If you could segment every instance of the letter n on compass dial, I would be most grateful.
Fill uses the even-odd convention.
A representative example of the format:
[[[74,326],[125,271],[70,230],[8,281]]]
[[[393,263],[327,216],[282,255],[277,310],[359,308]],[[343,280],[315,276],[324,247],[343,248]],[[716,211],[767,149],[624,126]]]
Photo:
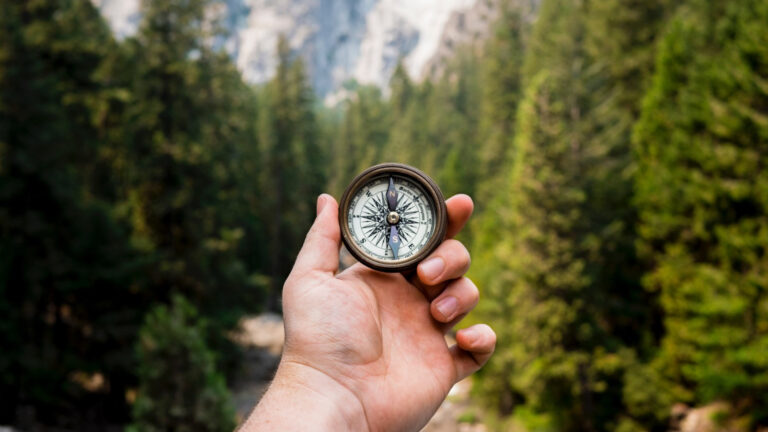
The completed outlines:
[[[365,254],[383,261],[395,262],[405,260],[417,254],[427,245],[435,229],[435,208],[425,190],[419,185],[404,177],[393,173],[374,178],[364,185],[351,197],[347,219],[349,233],[356,244]],[[388,202],[388,194],[394,197]],[[392,203],[396,209],[391,211]]]

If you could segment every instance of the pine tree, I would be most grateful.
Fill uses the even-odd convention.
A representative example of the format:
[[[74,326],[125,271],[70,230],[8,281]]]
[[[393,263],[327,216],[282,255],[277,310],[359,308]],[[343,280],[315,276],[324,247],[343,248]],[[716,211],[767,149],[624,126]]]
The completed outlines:
[[[107,53],[116,46],[104,21],[89,0],[13,2],[3,5],[0,39],[0,210],[0,286],[3,321],[0,332],[5,352],[0,360],[0,423],[13,424],[18,406],[32,406],[40,423],[55,425],[71,415],[73,405],[80,405],[91,396],[71,380],[72,373],[102,373],[110,387],[100,398],[104,411],[117,418],[125,414],[124,393],[130,362],[131,329],[137,329],[141,314],[130,289],[141,281],[142,261],[130,243],[126,225],[109,206],[110,190],[99,183],[95,174],[109,170],[101,156],[105,149],[98,132],[98,108],[104,104],[110,88],[99,72]],[[82,410],[83,416],[93,415],[92,407]]]
[[[637,146],[638,169],[636,180],[643,254],[654,266],[645,281],[648,289],[658,293],[664,313],[665,336],[654,364],[662,377],[691,402],[700,403],[722,398],[738,401],[741,410],[752,411],[754,422],[766,424],[768,364],[765,352],[768,341],[768,281],[765,270],[767,183],[765,164],[768,159],[768,120],[764,112],[768,102],[768,32],[764,24],[768,19],[768,5],[761,1],[725,2],[693,1],[681,10],[662,42],[657,59],[656,72],[634,135]]]
[[[271,279],[270,308],[277,309],[283,280],[289,273],[305,234],[313,219],[315,199],[323,190],[325,184],[326,156],[320,145],[317,122],[313,110],[314,99],[308,83],[303,63],[300,59],[293,59],[286,40],[281,38],[278,45],[279,62],[276,74],[263,91],[258,121],[259,143],[263,157],[259,180],[261,191],[266,192],[260,199],[260,217],[265,226],[269,253],[269,269],[267,273]]]
[[[254,153],[248,148],[255,146],[253,123],[254,103],[226,54],[215,50],[209,42],[214,35],[206,21],[207,1],[162,0],[142,3],[142,20],[137,37],[126,42],[129,57],[140,58],[126,72],[131,98],[124,110],[123,121],[126,128],[116,146],[123,152],[118,158],[125,159],[121,198],[131,213],[134,235],[145,251],[158,259],[152,276],[153,284],[151,297],[164,300],[170,292],[182,292],[210,318],[220,316],[213,322],[225,326],[233,325],[237,315],[226,305],[237,304],[256,306],[249,300],[254,289],[253,276],[259,269],[256,263],[246,264],[239,257],[245,234],[253,235],[258,229],[243,229],[251,224],[246,192],[253,180],[241,174],[239,164],[253,163]],[[250,160],[237,160],[240,154],[251,156]]]
[[[593,224],[605,228],[600,234],[601,240],[598,265],[603,273],[602,279],[614,282],[621,290],[607,290],[607,302],[616,306],[610,313],[615,334],[628,344],[647,351],[648,346],[641,346],[640,339],[647,341],[654,337],[650,333],[657,317],[652,316],[655,300],[640,288],[641,267],[635,249],[637,216],[632,201],[634,192],[632,174],[635,168],[632,155],[631,132],[639,116],[642,100],[649,83],[658,38],[676,4],[665,0],[644,1],[626,0],[611,0],[591,3],[588,14],[584,45],[591,62],[590,73],[585,79],[593,82],[590,111],[585,121],[592,125],[591,141],[599,144],[599,162],[590,169],[593,187],[592,193],[600,207],[593,209]]]
[[[416,159],[416,151],[420,150],[422,142],[419,138],[419,134],[423,127],[423,105],[419,104],[419,87],[413,83],[401,60],[397,66],[390,81],[391,93],[389,102],[391,114],[391,130],[387,147],[387,155],[383,156],[386,161],[404,163],[418,166],[424,169]]]
[[[529,41],[522,78],[526,91],[518,110],[510,180],[497,196],[497,223],[484,225],[485,232],[480,234],[489,246],[487,268],[478,271],[486,300],[479,312],[494,321],[501,343],[499,354],[483,374],[483,384],[491,385],[497,396],[492,402],[505,414],[516,412],[519,419],[558,430],[610,430],[617,427],[622,409],[621,378],[632,353],[631,347],[642,334],[626,316],[634,312],[633,299],[642,293],[631,266],[634,252],[623,212],[630,204],[629,178],[621,182],[617,174],[627,167],[628,142],[601,141],[601,124],[595,117],[601,100],[594,93],[608,77],[593,74],[593,59],[586,48],[590,10],[587,4],[564,1],[545,1]]]
[[[435,83],[432,93],[427,101],[429,117],[425,126],[428,130],[427,152],[432,161],[426,164],[433,166],[433,173],[443,192],[448,197],[457,193],[464,193],[474,197],[479,175],[487,175],[479,165],[478,149],[480,145],[478,138],[478,125],[480,116],[477,109],[481,99],[479,78],[476,72],[478,61],[475,53],[468,50],[458,50],[451,62],[447,64],[442,77]],[[467,226],[460,235],[461,240],[469,244],[472,231]]]
[[[676,396],[666,390],[655,387],[660,378],[642,363],[652,356],[657,345],[661,327],[658,303],[654,293],[642,289],[640,281],[644,267],[637,256],[637,211],[632,203],[634,191],[632,174],[636,168],[632,152],[631,131],[638,119],[643,98],[650,82],[658,40],[661,36],[669,17],[678,3],[661,0],[639,2],[632,0],[611,0],[590,3],[584,46],[592,59],[591,74],[596,83],[589,120],[595,125],[592,140],[600,142],[606,161],[592,170],[604,206],[594,212],[597,223],[610,227],[602,236],[598,261],[604,280],[613,281],[620,290],[608,290],[605,295],[613,334],[632,350],[624,358],[623,396],[627,411],[620,419],[620,427],[632,430],[641,424],[647,427],[662,427]]]
[[[389,123],[389,107],[383,99],[379,88],[371,86],[363,86],[358,88],[351,98],[347,100],[344,108],[342,123],[334,147],[334,165],[329,189],[340,195],[353,177],[367,167],[389,160],[390,154],[389,148],[385,147],[390,134]]]
[[[474,234],[472,240],[472,253],[478,263],[471,271],[471,275],[482,285],[494,277],[495,272],[483,263],[496,262],[495,247],[499,240],[498,231],[504,224],[505,212],[509,205],[508,182],[512,165],[514,130],[518,106],[522,95],[521,73],[525,56],[524,38],[529,37],[530,29],[522,17],[522,11],[511,2],[505,1],[499,5],[500,15],[494,25],[494,31],[484,46],[484,50],[478,66],[481,79],[481,115],[478,121],[478,131],[479,141],[476,152],[478,156],[477,185],[475,200],[475,212],[470,225]],[[508,394],[500,389],[499,393]]]
[[[205,344],[206,335],[205,322],[200,319],[194,307],[182,297],[174,296],[171,306],[157,306],[148,313],[139,335],[137,346],[139,385],[137,397],[133,407],[133,422],[128,431],[231,431],[234,427],[234,410],[222,375],[216,372],[213,354]]]
[[[210,172],[205,165],[208,150],[199,146],[202,108],[192,84],[199,69],[194,61],[189,60],[193,53],[200,54],[202,34],[201,29],[205,2],[201,0],[190,1],[164,0],[142,3],[142,20],[136,40],[128,42],[133,56],[141,58],[132,71],[132,99],[127,110],[125,120],[131,128],[126,135],[126,157],[130,158],[125,195],[131,207],[136,236],[144,240],[148,250],[159,254],[164,263],[158,266],[162,271],[154,277],[165,290],[179,289],[190,294],[202,292],[208,275],[200,274],[206,267],[193,262],[207,231],[205,223],[199,219],[205,215],[200,202],[206,190],[195,190],[196,183],[207,179]],[[196,208],[197,214],[186,210]]]
[[[482,140],[478,149],[479,159],[478,170],[485,179],[477,197],[479,210],[489,207],[495,191],[504,184],[504,180],[507,176],[504,170],[509,168],[509,150],[512,146],[513,129],[518,102],[522,96],[520,88],[521,84],[521,72],[524,55],[523,37],[528,32],[519,10],[506,1],[500,4],[500,16],[494,25],[494,31],[484,47],[483,60],[480,64],[482,80],[482,100],[480,108],[482,114],[479,120],[480,136]],[[483,217],[481,212],[478,216]]]
[[[401,59],[397,65],[390,80],[390,102],[392,109],[392,116],[395,121],[401,120],[405,115],[409,105],[412,101],[414,93],[414,86]]]

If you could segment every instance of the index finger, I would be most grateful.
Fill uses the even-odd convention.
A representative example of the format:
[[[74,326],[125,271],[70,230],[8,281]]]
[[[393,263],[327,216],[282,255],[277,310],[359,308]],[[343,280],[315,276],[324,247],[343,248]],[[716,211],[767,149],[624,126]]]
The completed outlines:
[[[473,212],[474,205],[472,200],[468,195],[462,194],[458,194],[446,200],[446,205],[448,216],[448,223],[446,233],[446,238],[452,238],[463,228]]]

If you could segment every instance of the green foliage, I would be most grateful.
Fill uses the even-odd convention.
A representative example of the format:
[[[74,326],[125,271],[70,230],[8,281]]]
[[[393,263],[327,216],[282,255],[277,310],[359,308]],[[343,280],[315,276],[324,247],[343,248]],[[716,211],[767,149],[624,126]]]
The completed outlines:
[[[478,189],[477,198],[482,211],[496,197],[498,188],[503,187],[507,176],[504,170],[509,167],[517,105],[521,97],[521,72],[524,55],[524,47],[523,38],[528,29],[519,11],[514,8],[507,2],[501,2],[500,17],[494,26],[494,32],[486,44],[484,61],[480,62],[482,81],[482,90],[479,121],[479,133],[483,141],[478,152],[478,171],[483,179]]]
[[[358,88],[350,99],[346,101],[343,120],[337,138],[333,141],[332,152],[339,157],[333,158],[329,189],[339,197],[349,181],[357,174],[366,168],[379,162],[385,160],[389,157],[386,146],[389,135],[389,125],[390,111],[382,96],[381,91],[378,87],[366,86]]]
[[[139,389],[133,408],[133,422],[128,431],[231,431],[234,427],[234,413],[223,376],[216,372],[212,353],[205,344],[206,331],[204,322],[199,317],[194,307],[181,296],[174,296],[171,307],[160,305],[149,312],[140,331],[137,346]]]
[[[225,335],[245,312],[260,309],[263,263],[254,255],[263,229],[250,206],[257,189],[253,184],[252,165],[258,158],[254,125],[255,98],[225,54],[207,49],[200,24],[205,2],[167,1],[146,3],[140,35],[118,44],[90,0],[42,1],[5,3],[0,18],[0,193],[0,309],[4,317],[0,332],[5,351],[0,360],[0,424],[20,423],[23,429],[35,430],[46,426],[75,428],[89,422],[97,429],[126,422],[130,410],[124,395],[136,385],[135,363],[131,354],[142,318],[153,303],[166,301],[173,292],[184,292],[209,321],[208,342],[220,355],[216,360],[230,372],[236,367],[237,352]],[[84,386],[78,376],[103,377],[103,386]]]
[[[0,423],[9,424],[18,406],[31,406],[43,422],[57,423],[87,399],[86,392],[69,380],[72,372],[102,372],[113,378],[110,383],[121,398],[131,365],[129,352],[132,338],[122,330],[138,326],[141,314],[127,305],[144,302],[133,293],[147,260],[139,255],[129,240],[129,231],[124,221],[117,217],[99,186],[96,174],[107,168],[93,111],[105,98],[104,83],[98,75],[99,65],[115,44],[96,10],[89,1],[41,2],[13,2],[3,6],[0,40],[0,273],[0,310],[4,314],[0,332],[4,350],[0,363]],[[113,356],[104,362],[104,352]],[[111,409],[112,399],[104,402]]]
[[[289,273],[307,230],[314,218],[314,206],[316,197],[324,190],[327,172],[325,155],[321,147],[315,115],[313,95],[306,76],[303,63],[300,59],[292,59],[286,39],[282,38],[278,45],[279,62],[276,74],[263,91],[258,116],[259,146],[262,157],[258,178],[261,193],[257,203],[258,213],[265,225],[265,243],[262,247],[267,250],[269,263],[267,274],[272,278],[270,304],[274,308],[278,307],[283,280]]]
[[[230,353],[221,359],[230,371],[234,370],[237,350],[223,334],[235,325],[242,313],[259,309],[265,287],[259,275],[267,270],[254,251],[253,244],[264,237],[262,225],[253,216],[253,203],[258,195],[249,168],[259,164],[254,125],[255,99],[225,53],[212,50],[205,40],[214,36],[203,23],[208,1],[162,0],[142,3],[142,22],[136,37],[125,42],[126,58],[121,63],[124,70],[118,72],[129,98],[117,107],[120,132],[114,136],[114,162],[120,169],[122,181],[116,185],[117,206],[130,221],[133,239],[145,254],[154,258],[146,288],[152,301],[165,301],[174,293],[182,293],[210,319],[213,328],[211,343],[217,350]]]
[[[127,161],[126,180],[120,191],[130,214],[134,233],[148,251],[156,252],[159,260],[153,279],[158,290],[178,290],[185,293],[198,304],[215,306],[222,295],[246,298],[236,291],[248,288],[249,272],[236,256],[244,232],[236,213],[229,212],[230,201],[239,194],[235,175],[237,166],[230,156],[249,143],[248,139],[253,132],[244,113],[248,113],[249,103],[239,95],[245,88],[224,54],[210,51],[204,44],[203,19],[205,2],[167,0],[144,3],[143,20],[137,39],[129,43],[130,48],[142,54],[130,72],[133,81],[128,83],[132,97],[125,109],[126,129],[122,136],[131,146],[125,146],[123,155]],[[207,289],[218,284],[215,293]]]
[[[488,316],[504,331],[502,350],[508,352],[502,378],[486,373],[485,379],[505,379],[533,410],[550,412],[548,428],[559,430],[588,430],[593,428],[595,400],[600,397],[600,387],[606,387],[604,373],[595,367],[602,355],[609,355],[615,349],[600,322],[600,305],[588,301],[600,294],[594,276],[588,273],[590,241],[589,213],[592,203],[587,189],[589,177],[584,175],[589,162],[588,131],[579,120],[588,107],[588,89],[584,88],[584,68],[586,61],[579,42],[583,30],[580,26],[582,11],[564,2],[550,2],[545,4],[534,32],[529,63],[541,63],[528,81],[529,89],[521,105],[510,195],[516,197],[511,206],[510,228],[515,237],[510,250],[510,260],[500,264],[508,268],[511,278],[502,281],[504,289],[496,289],[510,314]],[[537,41],[554,35],[568,35],[568,41],[559,41],[558,49],[538,50]],[[506,370],[515,370],[513,376],[507,377]],[[608,353],[600,345],[608,345]]]
[[[431,95],[426,103],[431,109],[431,117],[426,125],[430,130],[429,140],[435,154],[427,165],[433,165],[434,174],[444,193],[448,196],[459,193],[475,196],[477,178],[480,173],[487,175],[492,173],[483,172],[480,164],[479,155],[482,144],[477,138],[479,119],[476,108],[480,103],[480,92],[477,61],[469,52],[459,51],[456,55],[434,87]],[[467,240],[468,228],[463,234]]]
[[[279,306],[280,289],[312,220],[315,197],[326,188],[338,195],[357,172],[380,161],[414,164],[434,177],[447,195],[469,192],[476,201],[476,218],[460,237],[473,251],[472,276],[483,296],[471,321],[489,321],[500,337],[496,353],[481,372],[473,393],[491,410],[483,415],[494,429],[651,431],[665,429],[672,404],[700,405],[717,399],[729,402],[741,423],[768,424],[768,303],[766,295],[768,91],[768,7],[764,1],[543,0],[535,20],[524,2],[501,0],[493,32],[481,48],[459,48],[438,78],[415,81],[399,63],[387,91],[348,83],[349,98],[337,109],[318,108],[301,62],[281,39],[276,76],[256,89],[245,84],[227,54],[214,48],[221,28],[205,20],[209,0],[144,1],[138,35],[116,42],[90,0],[7,1],[0,16],[0,312],[0,336],[5,349],[0,358],[0,422],[32,430],[45,426],[77,428],[98,418],[96,429],[127,423],[130,409],[124,395],[142,383],[134,409],[135,430],[186,424],[190,430],[232,428],[232,417],[220,371],[233,371],[238,351],[225,336],[244,313]],[[74,377],[103,376],[104,386],[89,389]],[[138,344],[140,368],[132,355],[143,316],[147,319]],[[29,413],[34,423],[23,426],[17,413]]]
[[[653,4],[638,6],[624,2],[596,5],[566,1],[545,1],[526,47],[521,79],[527,89],[519,105],[510,154],[510,174],[491,200],[495,212],[481,215],[476,243],[484,248],[480,268],[473,271],[487,300],[479,306],[479,318],[490,320],[500,337],[498,353],[482,374],[481,386],[490,388],[488,400],[504,414],[512,414],[535,430],[609,430],[634,421],[620,416],[626,410],[622,395],[624,374],[635,365],[633,352],[644,352],[652,336],[652,308],[639,282],[640,272],[634,248],[634,213],[631,206],[632,193],[630,132],[642,92],[622,94],[632,76],[641,75],[647,65],[638,63],[635,52],[652,50],[653,37],[641,38],[647,25],[663,13],[645,13],[642,8],[662,8]],[[615,40],[599,31],[614,25],[614,9],[627,14],[622,31],[626,39]],[[623,62],[623,68],[602,66],[602,61]],[[601,57],[604,51],[616,55],[615,61]],[[632,45],[632,51],[616,47],[617,43]],[[619,58],[623,53],[631,53],[632,58]]]
[[[644,280],[647,288],[658,293],[666,331],[656,362],[662,376],[691,390],[691,402],[707,402],[725,396],[753,409],[767,405],[768,365],[765,354],[768,337],[768,301],[766,295],[765,251],[768,229],[766,219],[768,180],[765,167],[768,156],[768,119],[765,114],[768,95],[765,78],[768,71],[768,32],[763,25],[768,17],[768,6],[761,1],[729,2],[691,2],[676,18],[662,41],[652,86],[646,98],[635,134],[639,167],[636,177],[642,251],[653,267]],[[765,422],[766,412],[756,411],[757,418]]]
[[[459,423],[463,423],[474,424],[478,422],[478,416],[476,412],[470,410],[464,412],[460,415],[458,417],[456,421]]]

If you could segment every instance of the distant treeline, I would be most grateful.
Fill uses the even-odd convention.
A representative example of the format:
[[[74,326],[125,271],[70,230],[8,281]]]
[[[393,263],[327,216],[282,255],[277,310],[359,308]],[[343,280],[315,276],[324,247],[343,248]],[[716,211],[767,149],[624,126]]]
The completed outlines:
[[[192,341],[182,344],[210,370],[210,358],[226,373],[236,370],[238,355],[226,334],[243,314],[279,306],[279,290],[312,219],[315,195],[326,189],[338,196],[352,177],[366,166],[385,161],[409,162],[433,175],[447,195],[466,192],[476,200],[476,216],[462,239],[473,252],[472,274],[483,296],[471,320],[489,322],[500,336],[497,351],[476,382],[475,393],[492,428],[543,431],[665,431],[673,404],[701,405],[720,400],[731,406],[715,419],[725,427],[749,430],[768,424],[768,2],[760,0],[544,0],[535,13],[514,0],[500,0],[498,21],[485,44],[460,50],[439,79],[416,83],[398,66],[386,97],[377,88],[350,83],[348,100],[338,109],[321,108],[314,98],[302,64],[281,41],[276,78],[256,89],[244,84],[227,55],[211,47],[220,29],[205,19],[205,0],[159,0],[144,3],[138,35],[117,42],[89,0],[10,1],[0,14],[0,322],[0,424],[25,420],[71,428],[129,422],[132,391],[151,391],[152,370],[175,371],[147,350],[147,342],[197,338],[198,331],[183,332],[199,310],[210,355]],[[104,376],[104,384],[95,389],[79,377]],[[135,410],[150,420],[153,405],[142,402]],[[172,302],[173,310],[151,308]]]

